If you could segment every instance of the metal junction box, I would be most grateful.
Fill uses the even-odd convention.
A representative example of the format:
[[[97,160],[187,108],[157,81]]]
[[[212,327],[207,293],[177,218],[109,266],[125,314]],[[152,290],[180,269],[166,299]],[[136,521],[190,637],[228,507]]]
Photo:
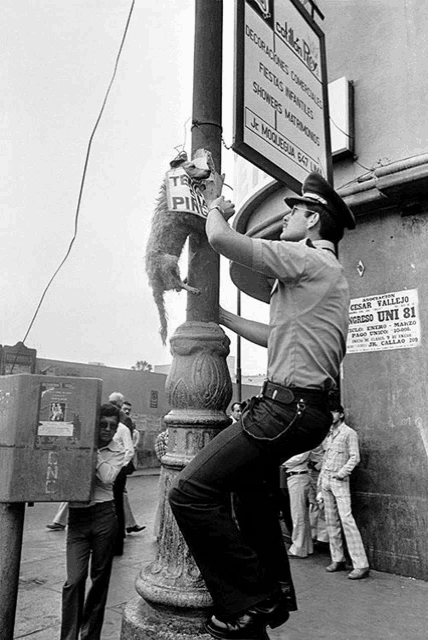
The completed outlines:
[[[103,381],[96,379],[26,374],[0,376],[0,502],[80,501],[85,502],[90,499],[97,448],[96,430]]]

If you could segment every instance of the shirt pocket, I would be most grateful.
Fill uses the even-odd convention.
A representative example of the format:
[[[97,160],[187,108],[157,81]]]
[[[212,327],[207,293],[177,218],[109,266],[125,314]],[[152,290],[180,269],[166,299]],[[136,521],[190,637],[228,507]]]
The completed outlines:
[[[338,465],[343,466],[347,459],[347,452],[346,447],[344,443],[338,442],[337,443],[333,442],[331,449],[331,459]]]

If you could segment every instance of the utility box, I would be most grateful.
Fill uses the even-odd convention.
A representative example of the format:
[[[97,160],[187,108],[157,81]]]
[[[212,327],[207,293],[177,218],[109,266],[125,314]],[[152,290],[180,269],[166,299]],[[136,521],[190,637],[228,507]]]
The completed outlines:
[[[102,381],[97,379],[26,374],[0,376],[0,502],[90,501],[97,449],[97,427],[102,388]]]

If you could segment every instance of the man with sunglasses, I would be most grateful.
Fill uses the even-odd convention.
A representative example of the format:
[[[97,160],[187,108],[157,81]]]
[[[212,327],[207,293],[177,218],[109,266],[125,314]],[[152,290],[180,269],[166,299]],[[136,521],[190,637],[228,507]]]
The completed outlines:
[[[67,579],[62,589],[62,614],[60,640],[100,640],[101,636],[118,526],[113,495],[113,483],[125,463],[125,450],[114,438],[120,419],[120,409],[110,403],[101,405],[97,434],[98,445],[92,497],[89,503],[69,503],[69,511],[66,555]],[[90,563],[91,585],[85,597],[85,586]]]
[[[331,424],[328,396],[335,388],[345,350],[348,325],[349,292],[343,270],[336,257],[336,248],[346,228],[355,228],[354,216],[342,199],[318,173],[310,173],[303,184],[302,195],[284,199],[291,209],[285,213],[280,238],[276,241],[250,238],[233,230],[226,221],[234,214],[234,204],[221,197],[211,203],[206,229],[208,238],[214,250],[229,259],[275,280],[271,293],[269,326],[240,317],[220,309],[220,323],[252,342],[268,348],[267,379],[259,396],[251,399],[239,420],[221,432],[183,469],[169,495],[172,510],[214,601],[214,613],[205,628],[213,637],[226,640],[249,638],[266,639],[266,626],[277,627],[288,619],[290,610],[295,610],[294,590],[273,497],[272,478],[276,478],[278,466],[292,456],[314,448],[322,442]],[[237,494],[241,507],[236,528],[229,509],[231,491]]]

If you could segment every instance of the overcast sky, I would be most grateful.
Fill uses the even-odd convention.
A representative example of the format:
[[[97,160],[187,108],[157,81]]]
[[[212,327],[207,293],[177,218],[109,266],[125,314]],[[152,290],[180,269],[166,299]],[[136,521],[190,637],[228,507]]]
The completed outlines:
[[[184,143],[189,151],[192,95],[194,0],[137,0],[116,77],[102,120],[94,137],[80,211],[78,235],[71,254],[47,294],[25,345],[37,349],[39,357],[85,362],[97,362],[128,368],[140,359],[157,365],[170,361],[169,348],[162,347],[158,331],[158,316],[145,275],[143,258],[155,200],[169,162]],[[1,34],[2,154],[3,192],[1,198],[0,235],[2,260],[0,343],[12,345],[23,339],[46,284],[64,256],[73,235],[76,207],[88,142],[108,87],[132,0],[2,0]],[[232,140],[232,65],[225,65],[224,135],[229,145]],[[185,319],[186,294],[167,294],[171,334]],[[265,350],[250,349],[247,342],[243,357],[244,373],[264,372]],[[232,50],[232,2],[225,2],[225,45]],[[222,303],[233,310],[237,293],[222,284]],[[224,164],[230,181],[233,164],[233,151],[225,151]]]

